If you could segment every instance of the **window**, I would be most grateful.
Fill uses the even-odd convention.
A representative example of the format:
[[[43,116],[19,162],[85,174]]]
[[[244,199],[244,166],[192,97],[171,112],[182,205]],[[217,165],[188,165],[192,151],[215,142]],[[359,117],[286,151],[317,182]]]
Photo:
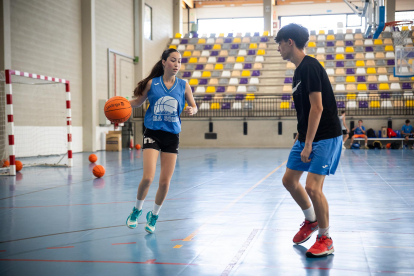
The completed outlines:
[[[355,14],[347,14],[347,19],[346,26],[349,27],[361,27],[362,25],[362,17],[359,16]]]
[[[206,34],[213,33],[244,33],[249,32],[251,33],[258,32],[262,33],[264,28],[264,18],[226,18],[224,19],[198,19],[198,33],[208,33]]]
[[[150,6],[146,5],[145,4],[144,19],[144,37],[150,40],[152,40],[152,9]]]
[[[395,21],[409,20],[413,21],[414,19],[414,11],[400,11],[395,13]]]

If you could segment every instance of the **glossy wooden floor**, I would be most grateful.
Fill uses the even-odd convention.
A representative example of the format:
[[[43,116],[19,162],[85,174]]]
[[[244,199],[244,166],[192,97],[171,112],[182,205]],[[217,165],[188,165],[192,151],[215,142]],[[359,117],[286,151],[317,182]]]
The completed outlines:
[[[125,227],[125,221],[134,205],[137,187],[142,175],[142,152],[125,150],[121,153],[98,152],[98,163],[106,167],[106,175],[100,179],[94,178],[91,172],[93,167],[88,160],[89,153],[75,154],[75,166],[70,169],[38,168],[24,168],[16,178],[0,177],[0,275],[226,275],[414,275],[414,150],[344,150],[336,175],[326,178],[324,190],[330,205],[331,233],[335,248],[334,255],[318,259],[307,259],[304,252],[315,242],[315,236],[301,246],[293,245],[292,239],[303,220],[303,214],[281,183],[289,149],[181,149],[168,197],[161,210],[155,234],[150,235],[144,231],[145,215],[152,207],[157,187],[159,169],[144,206],[144,213],[136,230]]]

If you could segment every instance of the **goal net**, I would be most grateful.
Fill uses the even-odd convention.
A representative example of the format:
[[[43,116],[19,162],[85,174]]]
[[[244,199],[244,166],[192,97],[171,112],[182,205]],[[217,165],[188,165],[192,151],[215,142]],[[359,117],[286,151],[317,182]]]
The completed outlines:
[[[22,161],[23,167],[38,166],[72,166],[72,136],[69,83],[67,80],[17,71],[7,70],[0,75],[0,157],[2,167],[7,160],[10,166],[1,168],[3,174],[15,175],[15,160]]]

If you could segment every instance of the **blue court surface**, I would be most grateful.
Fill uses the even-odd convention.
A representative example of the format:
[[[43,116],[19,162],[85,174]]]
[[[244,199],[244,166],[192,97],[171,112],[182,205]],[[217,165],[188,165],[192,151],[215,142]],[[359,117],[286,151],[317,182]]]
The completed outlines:
[[[74,154],[74,168],[25,168],[15,177],[0,177],[0,275],[238,275],[414,275],[414,150],[344,150],[336,175],[325,178],[324,191],[330,205],[331,234],[335,248],[335,254],[319,259],[307,259],[304,252],[315,242],[316,235],[301,246],[291,243],[303,220],[302,212],[282,185],[281,179],[285,171],[289,149],[181,149],[168,197],[161,210],[155,234],[144,232],[145,214],[152,208],[158,183],[159,169],[144,206],[144,211],[137,229],[131,230],[125,226],[125,221],[134,205],[138,185],[142,175],[142,151],[98,152],[98,163],[105,166],[107,175],[97,180],[91,173],[93,167],[88,160],[89,153]]]

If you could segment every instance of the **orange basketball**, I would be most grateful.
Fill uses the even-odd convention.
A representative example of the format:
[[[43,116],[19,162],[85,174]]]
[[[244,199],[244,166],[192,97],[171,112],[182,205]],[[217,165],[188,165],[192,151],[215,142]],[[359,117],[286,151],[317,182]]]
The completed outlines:
[[[21,161],[17,160],[15,161],[16,171],[17,172],[19,172],[23,167],[23,165]]]
[[[137,150],[141,149],[141,145],[140,144],[136,144],[135,147]]]
[[[10,165],[10,164],[8,160],[6,160],[3,162],[3,166],[1,167],[9,167]]]
[[[132,111],[132,108],[129,102],[126,98],[119,96],[115,96],[108,100],[105,105],[104,109],[105,115],[108,119],[109,120],[114,123],[122,123],[128,120],[131,115]]]
[[[103,177],[105,173],[105,169],[102,165],[98,165],[94,167],[93,170],[93,175],[97,177],[98,178],[102,177],[102,175]]]
[[[95,154],[91,154],[89,157],[89,160],[91,163],[95,163],[98,159],[96,155]]]

